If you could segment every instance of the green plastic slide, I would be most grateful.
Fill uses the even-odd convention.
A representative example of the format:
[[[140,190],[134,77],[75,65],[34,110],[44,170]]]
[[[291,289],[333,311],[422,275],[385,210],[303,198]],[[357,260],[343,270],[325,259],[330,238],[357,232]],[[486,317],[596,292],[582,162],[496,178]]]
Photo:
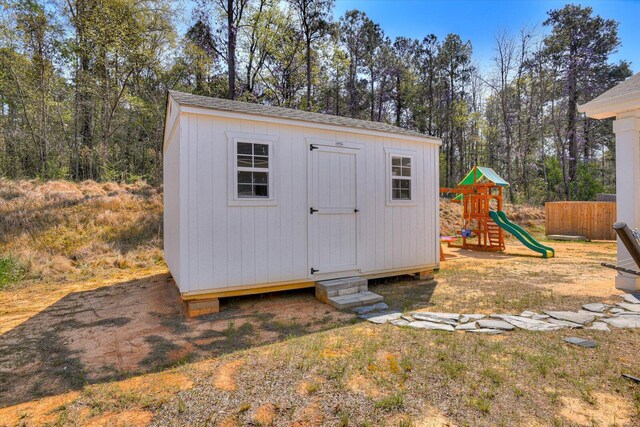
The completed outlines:
[[[552,257],[555,256],[555,252],[553,248],[542,244],[536,240],[524,229],[509,220],[503,211],[490,211],[490,216],[497,225],[510,233],[528,248],[541,254],[543,258],[548,258],[550,254]]]

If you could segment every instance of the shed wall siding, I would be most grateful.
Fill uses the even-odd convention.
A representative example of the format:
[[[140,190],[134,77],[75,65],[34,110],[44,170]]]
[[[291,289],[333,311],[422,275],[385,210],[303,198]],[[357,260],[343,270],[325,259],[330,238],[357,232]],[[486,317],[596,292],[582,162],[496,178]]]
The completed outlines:
[[[184,243],[182,254],[184,273],[179,284],[182,292],[205,290],[220,290],[228,287],[300,280],[308,280],[307,223],[308,218],[307,181],[308,139],[358,144],[362,150],[358,166],[359,183],[365,184],[358,188],[359,230],[358,260],[362,273],[368,273],[438,264],[438,196],[437,192],[438,166],[438,146],[398,139],[255,121],[183,113],[181,117],[182,134],[181,155],[185,197],[182,211]],[[229,206],[228,182],[233,165],[228,164],[228,144],[226,131],[278,136],[273,145],[275,206]],[[387,173],[385,148],[408,150],[415,156],[416,192],[416,206],[387,206]]]
[[[180,149],[179,132],[174,132],[172,139],[169,143],[163,158],[163,171],[164,169],[163,182],[164,216],[163,224],[164,248],[165,260],[176,282],[180,283],[180,239],[179,226],[180,222],[179,193],[180,153]]]

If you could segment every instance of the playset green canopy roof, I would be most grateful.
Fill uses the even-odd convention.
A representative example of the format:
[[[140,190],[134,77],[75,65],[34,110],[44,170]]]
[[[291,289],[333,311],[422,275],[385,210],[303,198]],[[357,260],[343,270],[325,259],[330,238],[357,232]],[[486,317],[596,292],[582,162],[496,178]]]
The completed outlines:
[[[503,179],[491,168],[485,167],[475,166],[458,185],[460,186],[473,185],[479,183],[490,182],[497,186],[504,187],[508,187],[510,184]]]
[[[478,184],[476,183],[490,182],[497,186],[504,187],[508,187],[510,184],[500,177],[492,168],[475,166],[457,186],[464,186]],[[450,200],[455,201],[461,201],[463,198],[463,194],[460,194]]]

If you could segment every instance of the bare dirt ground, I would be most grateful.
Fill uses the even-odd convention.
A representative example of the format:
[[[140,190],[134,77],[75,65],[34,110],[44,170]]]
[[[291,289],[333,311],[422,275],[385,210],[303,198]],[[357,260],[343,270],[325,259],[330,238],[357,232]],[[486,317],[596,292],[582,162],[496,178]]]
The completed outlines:
[[[519,330],[497,337],[412,330],[363,322],[348,312],[339,312],[315,300],[312,289],[223,300],[221,313],[188,320],[181,315],[174,285],[160,256],[161,238],[158,234],[161,203],[157,192],[144,184],[126,185],[89,183],[54,186],[64,194],[52,197],[34,181],[1,187],[0,227],[8,238],[0,240],[0,257],[11,258],[21,269],[19,279],[0,286],[0,425],[160,425],[433,426],[640,425],[640,388],[621,377],[621,373],[640,375],[636,357],[640,349],[640,330],[531,332]],[[599,262],[615,259],[614,242],[548,243],[556,248],[557,258],[544,260],[510,239],[504,254],[449,249],[435,285],[405,278],[377,281],[369,287],[382,295],[394,309],[518,314],[521,310],[578,309],[585,302],[617,302],[619,292],[613,288],[614,272],[600,267]],[[540,235],[539,209],[514,207],[510,217]],[[596,349],[573,347],[561,342],[568,335],[593,338],[599,343]],[[442,217],[455,221],[455,212],[446,206]]]
[[[175,285],[165,269],[160,273],[122,282],[81,290],[72,285],[66,294],[59,290],[56,300],[49,298],[51,304],[42,303],[32,307],[30,313],[23,306],[16,315],[7,314],[1,324],[0,353],[2,364],[0,399],[5,405],[23,402],[36,397],[60,393],[87,384],[128,377],[133,373],[148,372],[197,359],[219,355],[293,336],[310,333],[351,320],[352,316],[336,311],[314,299],[312,291],[252,297],[225,301],[224,312],[213,316],[205,316],[187,320],[181,312]],[[31,292],[7,291],[0,294],[0,303],[5,308],[35,292],[33,285]]]
[[[0,419],[6,425],[80,424],[103,425],[369,425],[637,425],[639,421],[640,391],[619,376],[621,372],[637,372],[635,357],[640,348],[638,332],[626,330],[543,333],[514,332],[497,338],[405,330],[388,325],[378,326],[360,322],[351,314],[337,311],[315,300],[310,290],[225,300],[221,313],[187,321],[180,315],[173,283],[165,271],[150,272],[142,271],[139,279],[83,287],[76,283],[33,306],[12,304],[18,313],[3,316],[1,344],[2,380]],[[435,286],[412,280],[379,281],[370,286],[395,308],[474,312],[517,312],[524,309],[564,308],[577,309],[582,303],[596,301],[617,302],[612,273],[598,266],[600,260],[612,260],[616,246],[610,242],[582,243],[554,243],[558,257],[543,261],[512,241],[504,255],[450,249]],[[590,350],[566,346],[560,339],[567,334],[595,338],[600,347]],[[27,293],[15,289],[2,292],[2,306],[22,301],[39,287],[33,284]]]

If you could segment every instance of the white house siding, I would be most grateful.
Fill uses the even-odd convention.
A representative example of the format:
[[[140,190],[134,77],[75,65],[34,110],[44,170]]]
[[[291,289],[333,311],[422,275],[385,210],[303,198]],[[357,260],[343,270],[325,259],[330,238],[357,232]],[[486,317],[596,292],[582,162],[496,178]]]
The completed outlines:
[[[438,262],[438,145],[404,140],[400,137],[382,137],[297,126],[208,115],[204,114],[182,113],[180,122],[181,130],[180,164],[181,196],[180,234],[184,237],[180,242],[182,267],[177,279],[181,292],[220,291],[226,288],[270,283],[309,280],[307,225],[309,210],[307,195],[307,159],[310,139],[359,145],[362,152],[359,157],[358,180],[365,187],[358,187],[359,223],[358,261],[362,274],[416,267],[436,266]],[[229,160],[227,131],[279,137],[273,146],[275,206],[229,206],[227,179],[231,178]],[[415,158],[414,172],[416,179],[415,206],[387,206],[387,169],[385,148],[411,151]],[[174,160],[165,164],[165,181],[176,174]],[[169,150],[166,157],[175,156],[175,152]]]

